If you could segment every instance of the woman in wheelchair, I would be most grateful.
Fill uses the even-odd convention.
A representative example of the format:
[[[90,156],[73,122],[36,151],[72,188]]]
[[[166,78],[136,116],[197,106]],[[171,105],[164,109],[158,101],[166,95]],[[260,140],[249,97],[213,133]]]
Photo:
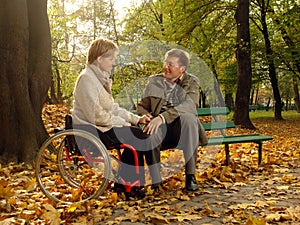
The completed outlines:
[[[149,140],[148,135],[143,132],[138,125],[148,124],[151,119],[151,115],[146,115],[141,117],[132,113],[121,107],[114,101],[111,90],[112,81],[110,75],[112,68],[116,63],[116,56],[118,52],[118,48],[116,44],[109,40],[103,39],[97,39],[91,43],[88,51],[86,67],[82,71],[77,79],[74,90],[74,101],[72,111],[73,128],[83,129],[97,135],[108,149],[112,146],[115,146],[124,143],[131,145],[137,150],[140,173],[139,178],[141,187],[145,186],[144,163],[144,155],[148,165],[152,180],[152,183],[160,183],[160,178],[158,166],[152,166],[152,154],[159,144],[159,139],[157,145],[153,140]],[[129,149],[124,149],[121,156],[122,165],[119,171],[119,175],[125,180],[132,183],[137,178],[135,172],[133,154]],[[122,186],[115,183],[115,186]]]

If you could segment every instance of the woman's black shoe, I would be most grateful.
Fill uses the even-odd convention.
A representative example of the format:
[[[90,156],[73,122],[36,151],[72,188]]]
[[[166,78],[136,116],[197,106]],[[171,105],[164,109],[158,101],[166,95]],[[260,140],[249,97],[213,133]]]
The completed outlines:
[[[125,192],[125,187],[121,184],[116,182],[115,184],[114,182],[114,185],[113,190],[118,193]]]
[[[143,199],[145,196],[146,195],[145,192],[144,188],[133,187],[130,192],[125,192],[125,194],[126,200],[130,200]]]

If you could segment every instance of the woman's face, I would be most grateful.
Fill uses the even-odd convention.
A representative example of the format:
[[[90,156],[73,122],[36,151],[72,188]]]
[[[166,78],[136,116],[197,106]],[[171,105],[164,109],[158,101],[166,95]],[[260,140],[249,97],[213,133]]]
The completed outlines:
[[[111,54],[113,55],[103,57],[103,56],[98,57],[97,59],[99,67],[102,71],[109,72],[111,71],[114,65],[116,65],[116,54]]]

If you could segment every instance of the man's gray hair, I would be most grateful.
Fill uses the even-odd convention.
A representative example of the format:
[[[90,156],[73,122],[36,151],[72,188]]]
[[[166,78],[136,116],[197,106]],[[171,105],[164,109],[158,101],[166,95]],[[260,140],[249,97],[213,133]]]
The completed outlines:
[[[188,64],[189,66],[190,58],[189,53],[186,52],[186,51],[179,49],[175,48],[173,49],[172,49],[166,52],[165,57],[167,58],[168,56],[175,57],[179,58],[179,62],[181,65],[179,66],[185,66],[187,70]]]

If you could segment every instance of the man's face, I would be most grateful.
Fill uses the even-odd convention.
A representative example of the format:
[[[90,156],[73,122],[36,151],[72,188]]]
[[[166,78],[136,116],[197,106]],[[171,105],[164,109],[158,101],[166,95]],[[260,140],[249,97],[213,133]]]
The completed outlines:
[[[182,75],[185,70],[185,66],[181,66],[179,62],[179,58],[177,57],[167,56],[169,57],[165,58],[164,65],[163,70],[164,68],[164,77],[173,81],[174,81]]]

